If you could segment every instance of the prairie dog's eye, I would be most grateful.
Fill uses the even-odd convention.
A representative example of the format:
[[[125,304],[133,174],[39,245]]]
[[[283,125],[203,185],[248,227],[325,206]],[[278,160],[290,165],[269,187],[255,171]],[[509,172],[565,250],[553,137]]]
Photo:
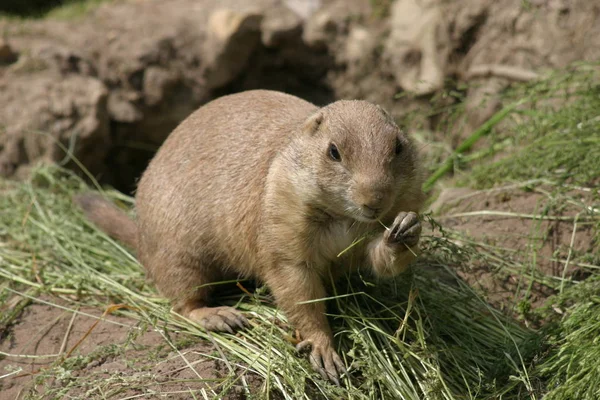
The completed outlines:
[[[329,154],[330,158],[334,161],[339,162],[341,161],[341,156],[337,147],[334,143],[331,143],[329,147]]]
[[[400,139],[396,139],[395,148],[395,154],[398,155],[402,152],[403,148],[403,145]]]

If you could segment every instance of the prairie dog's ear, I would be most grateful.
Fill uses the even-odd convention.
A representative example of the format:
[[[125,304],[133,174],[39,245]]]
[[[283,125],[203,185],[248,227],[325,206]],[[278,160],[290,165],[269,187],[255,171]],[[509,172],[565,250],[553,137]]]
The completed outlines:
[[[303,125],[303,131],[311,135],[313,134],[318,130],[322,123],[324,118],[323,112],[320,110],[315,113],[306,119]]]

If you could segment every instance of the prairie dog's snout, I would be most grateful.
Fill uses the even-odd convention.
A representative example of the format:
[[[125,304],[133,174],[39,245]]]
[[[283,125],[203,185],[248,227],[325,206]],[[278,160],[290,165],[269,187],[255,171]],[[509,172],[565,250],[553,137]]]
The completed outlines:
[[[369,177],[365,179],[356,179],[353,186],[350,189],[350,197],[359,209],[362,215],[368,219],[375,219],[381,215],[389,209],[392,192],[392,179],[387,178],[381,179],[373,179]]]

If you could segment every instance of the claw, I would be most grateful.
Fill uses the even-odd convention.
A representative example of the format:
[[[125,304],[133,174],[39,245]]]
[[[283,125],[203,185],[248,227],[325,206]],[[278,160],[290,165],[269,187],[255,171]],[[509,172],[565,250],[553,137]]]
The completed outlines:
[[[244,316],[240,314],[239,313],[238,318],[241,322],[242,326],[246,327],[250,327],[251,325],[250,321]]]
[[[314,370],[324,379],[333,382],[335,385],[340,386],[339,376],[347,372],[342,360],[332,347],[327,344],[314,343],[312,340],[304,340],[297,345],[296,348],[299,353],[309,353],[309,360]]]
[[[249,321],[235,309],[230,307],[216,307],[212,308],[208,307],[193,309],[189,314],[189,318],[198,323],[207,330],[212,331],[219,331],[234,334],[236,329],[243,329],[250,325]]]
[[[417,214],[413,212],[406,213],[401,211],[395,219],[390,230],[386,238],[389,243],[402,243],[412,247],[418,243],[421,232],[421,224]]]
[[[233,328],[244,329],[249,323],[246,318],[238,314],[232,312],[228,310],[219,310],[218,315],[225,319],[228,325]]]
[[[347,369],[342,360],[337,353],[335,353],[333,359],[333,361],[340,375],[344,375],[348,373]]]
[[[325,371],[327,372],[328,378],[332,381],[338,386],[340,386],[339,380],[338,377],[338,372],[335,364],[333,361],[333,357],[331,353],[325,357],[324,361]]]
[[[209,320],[209,324],[215,328],[215,330],[222,331],[226,331],[232,334],[234,333],[233,329],[223,320],[220,320],[216,319],[213,321]]]
[[[322,360],[320,354],[315,355],[314,353],[311,353],[309,357],[310,362],[313,368],[314,369],[319,373],[324,380],[329,380],[328,375],[325,369],[324,370]]]
[[[310,341],[306,340],[304,340],[296,345],[296,349],[300,354],[304,354],[309,353],[312,349],[312,344]]]

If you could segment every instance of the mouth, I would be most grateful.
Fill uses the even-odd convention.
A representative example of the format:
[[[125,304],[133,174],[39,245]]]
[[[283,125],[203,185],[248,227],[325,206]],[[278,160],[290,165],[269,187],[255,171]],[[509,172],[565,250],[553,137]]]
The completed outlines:
[[[367,207],[360,207],[354,215],[355,219],[361,222],[373,222],[377,221],[377,220],[380,215],[380,214],[379,210],[372,209]]]
[[[361,215],[356,215],[355,214],[354,219],[360,222],[371,223],[373,223],[377,221],[377,218],[368,218]]]

